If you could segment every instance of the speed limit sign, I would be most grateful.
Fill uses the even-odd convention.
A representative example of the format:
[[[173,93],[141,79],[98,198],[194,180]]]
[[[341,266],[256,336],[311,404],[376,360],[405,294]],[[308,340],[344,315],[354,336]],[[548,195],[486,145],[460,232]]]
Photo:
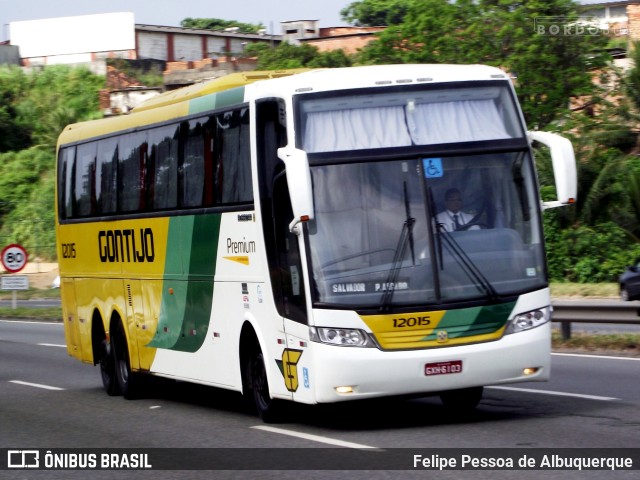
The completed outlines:
[[[1,259],[3,267],[10,273],[15,273],[20,271],[26,266],[28,258],[26,250],[21,246],[17,244],[11,244],[4,248],[1,253]]]

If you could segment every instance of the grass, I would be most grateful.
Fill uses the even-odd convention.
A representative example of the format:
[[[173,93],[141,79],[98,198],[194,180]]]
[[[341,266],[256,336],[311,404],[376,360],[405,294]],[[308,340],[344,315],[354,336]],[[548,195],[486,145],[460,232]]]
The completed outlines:
[[[16,290],[16,298],[19,300],[46,299],[53,299],[60,298],[60,289],[56,288],[42,289],[31,288],[27,290]],[[13,295],[12,291],[0,290],[0,300],[12,300]]]
[[[619,288],[617,283],[601,283],[589,284],[567,283],[551,283],[550,289],[552,298],[570,297],[575,298],[619,298]]]
[[[31,320],[62,322],[62,310],[60,306],[55,307],[18,307],[14,309],[11,307],[0,307],[0,318],[24,319]],[[60,299],[60,289],[38,289],[30,288],[30,289],[16,291],[16,300]],[[13,297],[13,292],[9,291],[0,291],[0,300],[11,301]]]
[[[630,356],[640,356],[640,334],[627,333],[621,334],[602,334],[572,333],[571,338],[564,341],[559,331],[552,332],[552,349],[555,351],[578,351],[588,353],[609,353],[622,354]]]
[[[18,307],[14,309],[10,307],[0,307],[0,318],[22,319],[43,321],[60,322],[62,321],[62,311],[61,307]]]

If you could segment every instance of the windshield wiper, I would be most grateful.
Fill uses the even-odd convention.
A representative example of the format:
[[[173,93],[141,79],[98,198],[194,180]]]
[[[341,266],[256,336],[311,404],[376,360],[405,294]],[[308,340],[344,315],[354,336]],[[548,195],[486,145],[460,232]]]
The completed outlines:
[[[442,225],[437,225],[438,231],[443,231],[438,236],[443,239],[449,251],[466,273],[476,286],[480,285],[488,295],[491,300],[497,300],[498,294],[492,284],[467,254],[464,250],[456,241],[450,232],[446,231]],[[441,261],[441,269],[445,268]]]
[[[490,282],[482,272],[469,257],[464,250],[447,230],[444,224],[438,222],[432,188],[427,186],[427,196],[431,212],[435,247],[437,256],[437,260],[436,264],[440,266],[440,270],[444,270],[443,249],[443,241],[446,245],[448,250],[467,274],[474,284],[482,287],[492,300],[497,299],[498,293]],[[434,265],[434,271],[436,275],[436,298],[440,299],[441,288],[437,269]]]
[[[407,189],[407,184],[404,180],[404,193],[405,211],[406,219],[405,219],[394,255],[391,268],[388,273],[384,286],[384,291],[381,298],[380,311],[386,311],[393,297],[398,276],[401,269],[407,246],[410,246],[411,253],[412,265],[415,265],[415,257],[413,231],[413,227],[415,223],[415,218],[411,217],[410,210],[410,206]]]

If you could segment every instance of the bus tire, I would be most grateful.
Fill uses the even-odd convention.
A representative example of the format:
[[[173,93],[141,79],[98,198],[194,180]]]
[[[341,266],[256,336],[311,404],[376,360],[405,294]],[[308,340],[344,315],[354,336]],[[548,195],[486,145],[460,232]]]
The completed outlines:
[[[266,423],[277,423],[281,417],[280,402],[270,397],[268,381],[264,359],[264,355],[257,344],[250,354],[247,363],[247,375],[249,394],[253,396],[255,407],[261,419]]]
[[[483,387],[472,387],[470,388],[460,389],[443,392],[440,395],[441,400],[447,410],[460,413],[468,413],[474,410],[481,400],[483,393]]]
[[[121,394],[120,387],[117,377],[115,364],[115,360],[111,343],[106,340],[106,338],[102,340],[99,349],[99,360],[102,382],[106,392],[110,396],[116,396]]]
[[[130,357],[127,341],[122,323],[118,320],[115,324],[115,328],[112,330],[111,341],[111,346],[114,358],[117,381],[120,391],[126,399],[135,399],[139,394],[139,388],[140,380],[139,375],[131,370]]]

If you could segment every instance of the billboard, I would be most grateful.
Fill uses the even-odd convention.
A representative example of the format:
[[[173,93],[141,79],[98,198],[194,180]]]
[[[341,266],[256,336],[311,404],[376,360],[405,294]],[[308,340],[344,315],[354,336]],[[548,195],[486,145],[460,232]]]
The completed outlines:
[[[135,28],[133,11],[92,15],[54,18],[48,19],[10,22],[10,44],[19,46],[21,58],[26,58],[126,50],[135,50]]]

